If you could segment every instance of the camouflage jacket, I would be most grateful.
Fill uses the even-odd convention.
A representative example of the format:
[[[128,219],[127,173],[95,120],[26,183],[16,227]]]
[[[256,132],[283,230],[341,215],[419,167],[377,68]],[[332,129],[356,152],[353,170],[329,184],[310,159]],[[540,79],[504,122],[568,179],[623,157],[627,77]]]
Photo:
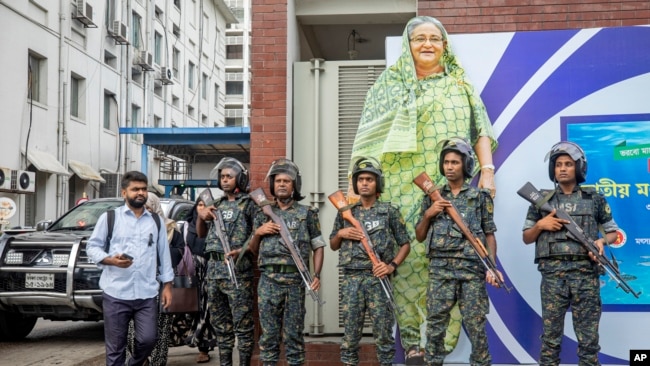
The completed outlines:
[[[612,217],[611,209],[604,197],[598,194],[595,190],[588,188],[581,188],[577,184],[572,193],[568,195],[564,194],[559,187],[555,190],[541,190],[542,195],[546,197],[550,194],[552,195],[548,201],[550,205],[557,209],[567,212],[588,237],[594,239],[598,238],[598,226],[602,224],[605,232],[612,232],[618,228]],[[587,251],[581,244],[568,237],[566,228],[556,231],[544,231],[538,236],[536,243],[535,264],[543,258],[551,258],[556,257],[588,260]],[[524,226],[524,230],[532,227],[548,213],[541,212],[532,204],[528,210]]]
[[[363,209],[361,203],[357,202],[350,208],[353,216],[365,227],[378,256],[381,261],[388,263],[394,259],[399,246],[410,243],[411,239],[407,231],[404,219],[397,208],[388,203],[376,201],[370,209]],[[339,267],[350,269],[372,269],[372,263],[361,242],[346,239],[342,241],[339,253]],[[344,220],[341,214],[337,214],[330,237],[334,237],[340,229],[353,226]]]
[[[485,243],[485,234],[496,232],[496,226],[493,219],[494,208],[492,199],[487,190],[481,190],[464,183],[458,195],[454,197],[447,184],[440,189],[441,196],[452,203],[461,215],[470,230],[481,242]],[[432,219],[425,242],[428,251],[426,255],[430,258],[464,258],[476,261],[480,260],[470,243],[447,213],[443,212]],[[431,199],[426,195],[421,203],[420,218],[422,218],[425,212],[432,204]]]
[[[226,196],[223,197],[215,203],[215,207],[222,216],[226,230],[226,235],[229,239],[231,249],[238,249],[242,247],[250,237],[253,230],[253,221],[257,211],[257,207],[247,194],[239,193],[234,201],[229,201]],[[214,252],[219,253],[224,253],[224,248],[217,235],[215,225],[211,222],[205,222],[209,229],[206,239],[206,253]],[[210,278],[228,278],[228,271],[224,261],[219,261],[216,266],[212,268],[208,276]],[[241,272],[252,275],[252,259],[249,254],[238,261],[237,272]]]
[[[280,209],[275,203],[271,205],[273,212],[285,221],[295,245],[304,261],[308,266],[309,260],[309,255],[312,250],[325,246],[321,233],[321,229],[319,220],[318,209],[300,204],[294,201],[292,205],[284,210]],[[273,235],[266,235],[261,238],[258,260],[258,265],[261,267],[265,265],[295,265],[289,250],[281,240],[280,233]],[[270,220],[260,209],[254,219],[254,227],[257,228]]]

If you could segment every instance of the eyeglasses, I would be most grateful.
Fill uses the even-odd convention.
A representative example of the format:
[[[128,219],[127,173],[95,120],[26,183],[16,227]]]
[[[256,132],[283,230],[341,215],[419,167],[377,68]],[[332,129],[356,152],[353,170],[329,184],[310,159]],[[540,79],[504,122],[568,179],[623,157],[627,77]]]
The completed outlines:
[[[421,45],[427,42],[428,41],[432,44],[438,44],[443,42],[443,39],[439,37],[432,37],[428,38],[423,36],[419,36],[409,40],[413,43],[417,45]]]

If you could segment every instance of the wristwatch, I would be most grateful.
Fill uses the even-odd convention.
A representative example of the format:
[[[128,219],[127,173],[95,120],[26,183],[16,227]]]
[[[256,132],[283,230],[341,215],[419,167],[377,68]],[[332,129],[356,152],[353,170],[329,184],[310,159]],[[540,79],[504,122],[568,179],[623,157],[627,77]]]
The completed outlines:
[[[397,270],[398,264],[393,261],[392,261],[388,264],[394,268],[394,270]]]
[[[314,273],[314,277],[320,279],[320,274],[321,273],[318,272]]]

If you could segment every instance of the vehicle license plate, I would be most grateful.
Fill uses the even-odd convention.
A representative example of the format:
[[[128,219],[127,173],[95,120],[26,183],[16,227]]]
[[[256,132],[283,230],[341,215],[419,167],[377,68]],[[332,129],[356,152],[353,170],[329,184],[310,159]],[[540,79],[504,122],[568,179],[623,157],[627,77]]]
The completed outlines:
[[[42,289],[54,289],[54,274],[49,274],[41,273],[37,274],[31,273],[26,273],[25,284],[25,288]]]

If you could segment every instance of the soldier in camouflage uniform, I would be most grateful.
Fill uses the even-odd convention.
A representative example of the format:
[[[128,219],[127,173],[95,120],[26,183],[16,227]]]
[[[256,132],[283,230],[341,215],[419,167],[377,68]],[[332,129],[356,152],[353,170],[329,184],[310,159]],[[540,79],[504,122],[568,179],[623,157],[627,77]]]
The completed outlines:
[[[390,204],[378,201],[378,197],[383,189],[383,176],[379,162],[373,159],[362,157],[355,162],[352,172],[352,181],[354,193],[360,196],[360,200],[350,207],[352,215],[364,225],[381,263],[374,266],[360,241],[365,234],[345,221],[340,213],[337,216],[330,237],[330,246],[333,251],[339,250],[339,265],[342,269],[343,279],[341,285],[341,295],[343,318],[346,322],[341,348],[341,361],[346,365],[357,365],[359,361],[358,353],[365,315],[367,309],[372,324],[378,360],[382,366],[391,365],[395,354],[395,343],[392,331],[394,320],[388,301],[378,278],[392,275],[409,253],[411,240],[402,217],[398,209]]]
[[[213,222],[215,215],[222,215],[232,252],[238,253],[251,235],[253,227],[253,221],[257,207],[246,192],[248,184],[248,172],[241,162],[233,158],[223,158],[212,171],[211,176],[218,177],[217,187],[224,191],[224,195],[212,204],[206,201],[206,207],[200,211],[197,221],[197,236],[206,238],[206,256],[208,260],[206,279],[208,283],[208,306],[210,310],[210,321],[216,332],[221,366],[232,366],[232,354],[237,336],[240,365],[250,365],[254,342],[253,299],[253,270],[252,255],[248,253],[238,260],[235,272],[239,287],[237,289],[230,279],[223,246],[217,236],[216,228]]]
[[[542,191],[548,202],[556,209],[548,214],[543,214],[532,204],[528,210],[523,230],[523,241],[527,244],[536,242],[535,261],[542,276],[541,293],[543,328],[542,342],[539,365],[559,365],[565,315],[567,310],[571,306],[574,329],[577,336],[579,365],[599,365],[598,354],[600,349],[598,329],[601,311],[600,285],[599,280],[600,270],[582,245],[568,237],[565,226],[568,222],[554,216],[557,210],[565,210],[590,238],[598,238],[599,226],[604,230],[608,244],[615,241],[617,226],[612,216],[610,207],[603,196],[599,195],[595,190],[581,187],[579,184],[585,181],[587,170],[587,161],[583,150],[576,143],[561,141],[553,146],[546,159],[550,158],[548,169],[549,177],[556,185],[554,190]],[[602,255],[605,238],[600,238],[594,241]]]
[[[470,365],[491,365],[491,357],[488,348],[486,328],[486,315],[489,310],[489,301],[484,281],[496,287],[498,283],[491,273],[487,272],[470,243],[444,209],[454,206],[463,218],[469,229],[482,243],[486,243],[489,254],[496,263],[496,251],[497,247],[495,235],[496,228],[493,218],[493,202],[488,190],[480,190],[469,185],[466,180],[471,177],[475,162],[471,146],[462,138],[452,138],[441,143],[439,170],[447,179],[447,184],[440,188],[440,193],[443,199],[433,202],[428,196],[424,197],[421,206],[421,218],[416,227],[416,238],[427,246],[429,262],[429,284],[427,292],[427,322],[425,360],[428,365],[442,365],[446,354],[444,343],[444,339],[452,307],[458,302],[466,331],[472,347],[470,358]],[[496,273],[502,278],[501,272]]]
[[[303,365],[305,358],[304,336],[303,336],[305,312],[305,289],[301,277],[289,251],[281,240],[280,226],[273,222],[260,211],[255,219],[255,231],[250,243],[250,250],[254,253],[258,253],[258,264],[261,274],[258,287],[258,303],[260,323],[262,331],[259,341],[260,351],[260,358],[264,366],[276,365],[279,360],[281,336],[284,340],[285,352],[288,365]],[[320,287],[320,273],[323,263],[325,243],[321,235],[318,209],[299,204],[304,197],[300,195],[301,179],[298,167],[288,159],[278,159],[271,164],[267,177],[270,183],[270,190],[275,202],[270,206],[275,213],[284,220],[292,238],[305,263],[309,263],[310,252],[313,252],[314,272],[311,288],[316,292]]]

